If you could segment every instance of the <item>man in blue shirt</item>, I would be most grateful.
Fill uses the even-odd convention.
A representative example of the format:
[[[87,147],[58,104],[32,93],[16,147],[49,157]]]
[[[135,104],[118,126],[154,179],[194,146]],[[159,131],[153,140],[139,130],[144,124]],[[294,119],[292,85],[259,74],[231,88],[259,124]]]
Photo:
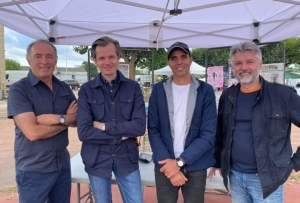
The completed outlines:
[[[65,83],[58,80],[53,74],[57,61],[57,52],[55,47],[47,41],[43,40],[39,40],[30,44],[27,49],[27,60],[31,68],[27,77],[15,83],[10,87],[8,101],[8,118],[13,118],[15,122],[15,149],[16,171],[16,180],[18,188],[20,203],[46,203],[65,203],[70,202],[71,181],[70,164],[70,156],[67,148],[68,142],[68,126],[76,127],[77,108],[76,99],[69,87]]]
[[[139,84],[132,80],[125,78],[118,68],[121,51],[119,42],[108,37],[103,37],[96,40],[93,44],[91,50],[91,55],[95,64],[99,67],[101,73],[97,75],[94,79],[82,85],[79,92],[78,107],[78,131],[79,139],[83,142],[81,152],[82,159],[85,166],[85,170],[88,174],[91,184],[96,203],[111,203],[111,176],[113,171],[116,177],[124,203],[143,203],[142,188],[140,173],[138,167],[139,154],[136,142],[136,137],[144,135],[146,126],[145,104],[143,100],[143,96]]]

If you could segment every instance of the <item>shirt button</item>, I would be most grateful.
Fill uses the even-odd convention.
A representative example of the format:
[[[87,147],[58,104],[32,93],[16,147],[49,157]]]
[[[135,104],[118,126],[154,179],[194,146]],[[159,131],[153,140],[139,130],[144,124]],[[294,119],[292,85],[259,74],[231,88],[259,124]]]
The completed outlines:
[[[115,156],[115,154],[112,154],[112,156]]]
[[[110,92],[113,92],[113,90],[110,90]]]
[[[112,119],[112,122],[115,122],[115,119]]]
[[[114,102],[111,102],[111,105],[114,105]]]

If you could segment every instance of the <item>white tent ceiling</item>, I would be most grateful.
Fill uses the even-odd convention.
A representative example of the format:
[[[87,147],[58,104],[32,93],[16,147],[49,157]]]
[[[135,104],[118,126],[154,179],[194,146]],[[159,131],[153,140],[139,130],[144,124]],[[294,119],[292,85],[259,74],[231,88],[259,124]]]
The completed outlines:
[[[202,66],[198,64],[193,61],[190,67],[190,72],[191,74],[200,75],[205,74],[205,68]],[[168,66],[163,67],[165,68],[158,69],[154,71],[154,75],[172,75],[172,71],[170,67]]]
[[[244,40],[257,40],[262,43],[281,40],[300,35],[300,0],[174,0],[51,0],[0,0],[0,24],[33,38],[38,39],[51,39],[55,44],[70,45],[91,45],[94,40],[105,35],[118,39],[123,47],[168,47],[176,41],[182,41],[194,48],[201,47],[205,48],[210,47],[229,46]]]

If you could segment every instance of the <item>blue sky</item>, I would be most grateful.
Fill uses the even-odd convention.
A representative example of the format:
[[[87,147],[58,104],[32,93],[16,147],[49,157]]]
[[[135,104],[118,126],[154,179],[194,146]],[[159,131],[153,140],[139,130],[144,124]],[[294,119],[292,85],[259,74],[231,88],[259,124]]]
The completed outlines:
[[[26,51],[28,44],[35,40],[12,30],[7,28],[5,28],[5,58],[8,59],[13,59],[17,61],[23,66],[29,65],[28,64],[25,57],[26,57]],[[83,55],[81,55],[72,50],[73,46],[69,46],[57,45],[56,46],[58,53],[58,61],[57,66],[60,67],[64,67],[73,68],[77,65],[81,65],[83,61],[87,61],[87,54]]]

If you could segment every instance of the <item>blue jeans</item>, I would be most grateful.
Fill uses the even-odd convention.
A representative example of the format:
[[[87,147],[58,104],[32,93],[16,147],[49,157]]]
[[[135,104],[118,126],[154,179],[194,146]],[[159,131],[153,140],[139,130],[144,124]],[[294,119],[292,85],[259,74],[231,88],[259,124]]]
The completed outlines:
[[[116,178],[121,195],[124,203],[143,203],[143,198],[141,178],[139,169],[125,176],[121,176],[118,172],[117,168],[114,163],[113,166],[112,171],[113,171]],[[112,203],[111,182],[111,177],[107,178],[105,178],[94,176],[90,174],[88,174],[92,189],[95,200],[96,203]]]
[[[233,170],[231,170],[229,178],[230,182],[231,194],[233,203],[283,203],[283,187],[282,185],[265,199],[263,199],[263,195],[260,180],[258,174],[251,174],[243,173]]]
[[[28,171],[16,170],[16,180],[18,189],[19,197],[19,203],[45,203],[46,201],[49,203],[70,203],[71,183],[70,158],[66,160],[61,169],[57,171],[47,173],[33,172]]]

